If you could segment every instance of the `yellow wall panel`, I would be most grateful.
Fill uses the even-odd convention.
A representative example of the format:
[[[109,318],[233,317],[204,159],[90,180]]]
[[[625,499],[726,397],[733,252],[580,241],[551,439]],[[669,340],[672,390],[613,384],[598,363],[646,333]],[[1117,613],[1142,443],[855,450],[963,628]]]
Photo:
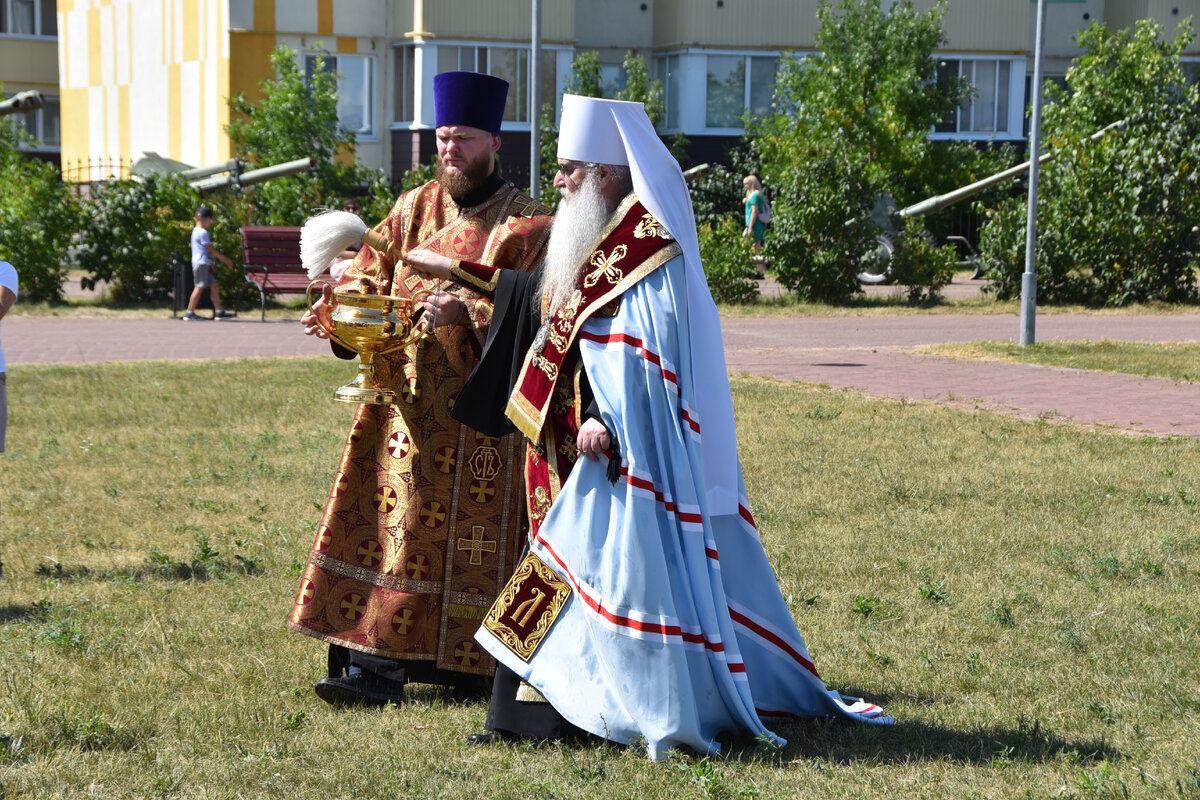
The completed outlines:
[[[119,151],[122,157],[132,160],[130,136],[132,120],[130,110],[130,87],[126,85],[117,87],[118,103],[118,140]]]
[[[187,61],[197,61],[200,57],[200,35],[202,27],[198,0],[183,0],[183,47],[182,60]]]
[[[317,25],[317,33],[323,35],[328,35],[333,33],[333,0],[318,0],[317,5],[318,24]]]
[[[88,77],[88,86],[101,86],[102,74],[102,50],[100,12],[98,8],[88,9],[87,15],[88,47],[89,66]]]
[[[90,153],[89,142],[88,91],[85,87],[75,89],[63,89],[60,94],[61,112],[60,120],[61,158],[64,165],[85,161]]]
[[[276,29],[276,12],[274,0],[254,0],[254,28],[256,32],[263,33],[273,33]]]
[[[341,53],[354,54],[358,52],[358,37],[336,37],[336,52]]]
[[[274,34],[250,33],[230,33],[230,52],[228,88],[229,96],[234,96],[242,92],[251,104],[258,102],[264,97],[259,82],[274,77],[273,67],[269,60],[276,43]]]
[[[231,157],[230,150],[229,137],[224,132],[229,122],[230,116],[227,98],[234,96],[230,84],[230,58],[221,58],[217,66],[218,84],[223,94],[218,104],[217,121],[221,134],[217,139],[217,150],[215,162],[226,161]]]

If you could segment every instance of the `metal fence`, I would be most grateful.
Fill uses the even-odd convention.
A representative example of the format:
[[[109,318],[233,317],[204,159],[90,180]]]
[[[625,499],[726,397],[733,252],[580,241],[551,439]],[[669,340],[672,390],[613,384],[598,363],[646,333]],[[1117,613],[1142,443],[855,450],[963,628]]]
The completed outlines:
[[[64,180],[79,184],[102,183],[110,180],[127,179],[131,176],[132,160],[123,158],[89,158],[72,161],[63,160],[61,169]]]

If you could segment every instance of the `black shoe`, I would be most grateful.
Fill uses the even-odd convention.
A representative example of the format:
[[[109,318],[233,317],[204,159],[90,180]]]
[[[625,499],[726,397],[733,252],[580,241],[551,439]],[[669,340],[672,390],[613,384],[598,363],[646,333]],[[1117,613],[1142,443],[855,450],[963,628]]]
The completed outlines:
[[[233,319],[237,316],[236,312],[231,312],[224,309],[214,312],[214,320],[224,320]]]
[[[501,741],[502,738],[500,734],[495,732],[479,733],[470,734],[467,738],[468,744],[475,745],[489,745]]]
[[[356,705],[375,706],[383,706],[389,703],[400,704],[403,700],[403,684],[381,681],[361,672],[341,678],[322,678],[314,686],[315,693],[323,700],[335,706],[352,706]]]

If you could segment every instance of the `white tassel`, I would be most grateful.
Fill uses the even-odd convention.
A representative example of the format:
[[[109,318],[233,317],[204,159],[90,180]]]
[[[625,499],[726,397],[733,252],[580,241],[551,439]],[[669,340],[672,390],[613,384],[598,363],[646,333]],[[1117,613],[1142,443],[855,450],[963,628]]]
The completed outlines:
[[[310,217],[302,227],[300,237],[300,250],[301,262],[311,280],[325,272],[336,255],[351,245],[361,241],[368,229],[366,223],[358,216],[350,212],[331,210]]]

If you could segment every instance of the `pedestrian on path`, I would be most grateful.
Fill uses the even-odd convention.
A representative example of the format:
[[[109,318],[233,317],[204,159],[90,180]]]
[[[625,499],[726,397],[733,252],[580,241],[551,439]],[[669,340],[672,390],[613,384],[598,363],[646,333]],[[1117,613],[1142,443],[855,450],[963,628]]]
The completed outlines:
[[[742,237],[751,237],[757,276],[761,280],[764,276],[764,267],[760,255],[766,232],[766,225],[769,219],[769,211],[761,183],[755,175],[748,175],[742,180],[745,192],[743,199],[745,218],[745,229]]]
[[[199,205],[195,215],[196,226],[191,233],[191,245],[194,288],[190,296],[187,310],[181,319],[185,321],[194,321],[204,319],[195,313],[206,286],[209,290],[214,310],[213,318],[219,320],[235,318],[237,313],[225,310],[221,306],[218,284],[212,262],[214,257],[220,260],[228,267],[232,269],[233,265],[230,259],[215,248],[208,230],[213,221],[213,213],[211,208],[205,205]]]

